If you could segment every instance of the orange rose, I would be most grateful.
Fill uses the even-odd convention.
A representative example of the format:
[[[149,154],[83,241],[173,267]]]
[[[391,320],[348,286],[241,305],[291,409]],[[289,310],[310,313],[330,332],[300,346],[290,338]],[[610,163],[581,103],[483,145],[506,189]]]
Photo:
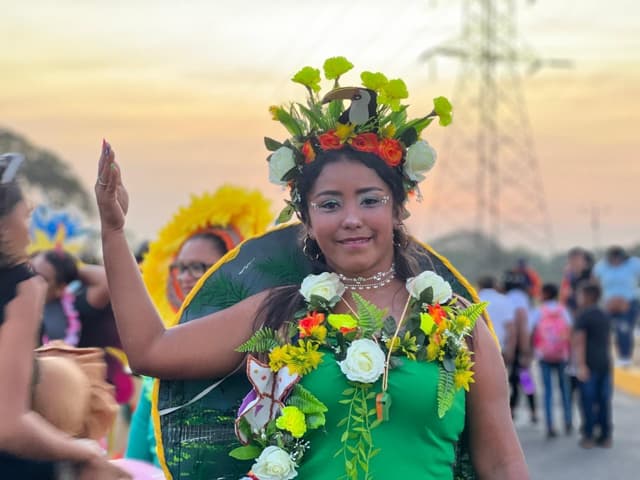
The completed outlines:
[[[300,332],[300,337],[303,338],[313,335],[312,334],[313,329],[323,323],[325,317],[323,313],[311,312],[307,316],[300,320],[298,324],[298,328]]]
[[[376,153],[379,147],[379,143],[377,134],[371,132],[360,134],[353,138],[351,142],[352,147],[356,150],[364,152]]]
[[[307,164],[312,163],[316,156],[316,154],[310,141],[306,141],[303,145],[301,149],[301,151],[305,159],[305,163]]]
[[[341,143],[340,139],[337,135],[335,130],[329,130],[329,131],[319,136],[318,135],[318,139],[320,146],[323,150],[334,150],[342,148],[343,144]]]
[[[402,146],[399,141],[394,139],[388,138],[384,138],[379,142],[378,155],[391,167],[395,167],[401,164],[403,154],[403,150]]]
[[[429,305],[428,307],[428,311],[431,316],[436,324],[436,325],[440,325],[440,324],[445,317],[446,319],[446,311],[438,304],[434,305]]]

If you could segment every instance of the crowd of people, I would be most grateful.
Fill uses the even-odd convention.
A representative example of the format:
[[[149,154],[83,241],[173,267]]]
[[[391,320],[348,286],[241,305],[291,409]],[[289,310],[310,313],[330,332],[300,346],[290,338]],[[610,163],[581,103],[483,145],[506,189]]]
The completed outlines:
[[[514,416],[520,394],[525,393],[531,422],[538,423],[536,378],[541,378],[546,432],[548,438],[556,437],[558,432],[554,418],[554,392],[559,395],[565,433],[570,436],[575,430],[574,410],[576,405],[579,412],[580,447],[591,448],[595,446],[610,447],[612,443],[613,424],[611,406],[613,390],[613,366],[624,368],[632,365],[640,279],[640,258],[628,255],[622,247],[615,246],[608,249],[602,259],[597,262],[589,251],[579,247],[569,250],[563,276],[555,283],[541,284],[537,273],[522,261],[505,273],[501,282],[489,275],[478,281],[480,298],[489,302],[487,309],[492,319],[501,345],[504,362],[509,374],[512,414]],[[539,367],[539,376],[532,371],[534,363]]]
[[[288,188],[291,196],[277,221],[286,222],[295,214],[301,222],[267,230],[274,218],[262,194],[228,186],[196,198],[176,213],[155,239],[133,254],[124,232],[129,199],[113,147],[103,140],[95,189],[101,224],[104,265],[87,265],[61,247],[29,254],[29,204],[16,180],[22,156],[10,153],[0,157],[0,474],[4,478],[63,479],[159,478],[272,480],[353,478],[527,479],[527,468],[512,420],[521,395],[526,396],[532,422],[538,422],[535,364],[540,370],[547,437],[558,436],[553,411],[554,376],[561,396],[566,434],[574,432],[573,401],[579,397],[581,447],[611,446],[612,357],[610,335],[615,330],[618,364],[632,363],[640,261],[616,246],[597,264],[585,249],[570,250],[564,276],[556,284],[544,282],[524,259],[500,277],[483,276],[475,287],[432,249],[409,236],[404,225],[407,197],[416,194],[437,156],[420,134],[434,118],[443,126],[451,122],[451,105],[442,97],[434,98],[434,109],[423,118],[409,121],[400,102],[407,97],[403,81],[364,71],[362,87],[339,87],[339,78],[353,66],[341,56],[326,61],[324,71],[334,88],[320,99],[315,71],[307,66],[292,78],[309,93],[306,103],[270,108],[291,136],[282,142],[268,139],[270,181]],[[133,462],[108,460],[121,452],[113,448],[113,425],[117,414],[128,424],[125,455]]]

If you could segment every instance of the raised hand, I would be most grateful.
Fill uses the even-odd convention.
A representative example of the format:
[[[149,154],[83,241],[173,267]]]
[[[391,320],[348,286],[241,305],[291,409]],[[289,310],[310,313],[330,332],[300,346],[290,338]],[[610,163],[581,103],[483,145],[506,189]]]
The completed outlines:
[[[122,182],[120,167],[115,161],[115,153],[108,142],[103,140],[102,149],[99,161],[98,172],[95,187],[95,193],[103,232],[110,230],[123,230],[129,202],[128,194]]]

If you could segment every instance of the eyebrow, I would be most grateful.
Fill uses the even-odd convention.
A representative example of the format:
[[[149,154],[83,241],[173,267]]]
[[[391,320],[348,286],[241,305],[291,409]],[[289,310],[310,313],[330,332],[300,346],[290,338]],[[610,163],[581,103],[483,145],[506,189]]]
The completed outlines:
[[[328,195],[337,196],[342,196],[343,194],[342,192],[335,190],[325,190],[314,195],[314,199],[321,196],[330,196]],[[367,193],[375,191],[376,192],[380,192],[384,193],[383,188],[371,186],[373,187],[364,187],[359,189],[354,193],[359,194]]]

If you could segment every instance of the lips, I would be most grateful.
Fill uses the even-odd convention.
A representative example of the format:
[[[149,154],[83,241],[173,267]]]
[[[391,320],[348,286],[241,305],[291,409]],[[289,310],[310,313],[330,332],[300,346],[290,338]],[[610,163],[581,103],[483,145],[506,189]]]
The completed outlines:
[[[340,240],[338,240],[338,243],[347,246],[358,246],[367,244],[371,239],[373,237],[349,237],[351,238],[347,238]]]

